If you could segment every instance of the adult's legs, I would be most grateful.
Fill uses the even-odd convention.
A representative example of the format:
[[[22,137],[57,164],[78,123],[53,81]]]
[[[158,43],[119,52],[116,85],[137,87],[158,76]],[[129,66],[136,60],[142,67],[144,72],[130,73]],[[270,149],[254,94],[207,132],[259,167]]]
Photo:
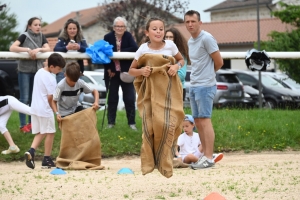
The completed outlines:
[[[121,85],[123,93],[123,99],[125,106],[126,113],[128,122],[128,126],[129,125],[137,124],[135,122],[135,117],[136,113],[135,109],[136,93],[134,88],[133,83],[126,83],[121,81]]]
[[[209,159],[212,159],[213,150],[214,146],[214,141],[215,135],[211,121],[211,119],[209,118],[195,118],[195,122],[197,129],[199,126],[199,134],[201,142],[203,148],[203,152],[205,156]]]
[[[23,104],[30,105],[31,103],[32,91],[33,89],[34,73],[27,73],[19,72],[18,77],[19,86],[20,92],[20,102],[25,103]],[[20,125],[20,127],[22,127],[26,125],[26,115],[21,113],[19,113]],[[31,118],[32,117],[28,116],[28,123],[31,123]]]
[[[120,80],[118,72],[116,72],[115,76],[110,79],[109,89],[108,102],[108,110],[107,114],[108,120],[108,124],[110,124],[114,125],[115,123],[117,109],[119,97],[118,92],[119,90]]]

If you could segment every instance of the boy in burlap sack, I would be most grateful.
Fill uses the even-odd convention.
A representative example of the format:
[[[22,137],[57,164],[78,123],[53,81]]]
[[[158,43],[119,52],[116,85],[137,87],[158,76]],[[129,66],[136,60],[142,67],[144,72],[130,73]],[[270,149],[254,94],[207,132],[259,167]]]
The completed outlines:
[[[177,72],[184,63],[183,58],[175,44],[171,41],[163,40],[164,34],[164,23],[161,19],[155,18],[151,18],[146,25],[146,34],[149,38],[149,42],[142,44],[136,53],[135,58],[130,66],[129,74],[136,77],[134,83],[135,88],[138,94],[137,105],[140,116],[142,117],[143,139],[141,150],[141,166],[143,175],[152,172],[156,166],[162,175],[168,178],[173,175],[173,155],[172,150],[176,145],[177,139],[181,132],[182,128],[182,123],[184,116],[182,94],[182,86],[179,78]]]

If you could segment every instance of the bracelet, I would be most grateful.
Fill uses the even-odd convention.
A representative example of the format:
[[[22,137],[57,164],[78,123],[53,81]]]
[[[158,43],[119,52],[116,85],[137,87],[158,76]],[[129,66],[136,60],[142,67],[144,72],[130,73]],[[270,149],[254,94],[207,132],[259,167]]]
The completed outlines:
[[[177,158],[181,158],[181,155],[178,155]]]
[[[57,115],[59,115],[59,112],[54,113]]]
[[[27,52],[28,52],[32,49],[29,48],[27,48]]]
[[[182,68],[182,65],[179,61],[177,64],[179,67],[179,69]]]

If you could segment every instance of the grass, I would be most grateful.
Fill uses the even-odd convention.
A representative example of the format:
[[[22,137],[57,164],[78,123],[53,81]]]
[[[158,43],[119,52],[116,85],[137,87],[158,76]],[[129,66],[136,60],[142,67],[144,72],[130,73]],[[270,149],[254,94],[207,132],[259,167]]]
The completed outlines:
[[[214,110],[212,120],[215,132],[215,152],[244,151],[244,152],[263,151],[282,151],[286,149],[296,150],[300,150],[300,119],[298,110],[255,110],[222,109],[220,110]],[[111,129],[105,129],[108,121],[105,119],[103,130],[101,130],[103,111],[97,111],[98,123],[97,125],[102,146],[102,157],[107,157],[127,155],[139,155],[142,139],[142,134],[141,119],[137,113],[136,120],[138,132],[131,130],[128,126],[125,111],[118,111],[117,118],[115,127]],[[0,155],[0,161],[22,160],[24,152],[28,150],[35,135],[29,134],[24,134],[19,131],[19,120],[17,112],[14,112],[8,122],[7,127],[11,134],[15,142],[21,150],[19,154]],[[60,143],[61,133],[57,128],[52,155],[55,159],[59,153],[59,149]],[[8,149],[8,145],[4,137],[0,137],[0,150]],[[43,155],[43,142],[36,152],[37,159]],[[185,109],[185,113],[191,113],[189,109]]]

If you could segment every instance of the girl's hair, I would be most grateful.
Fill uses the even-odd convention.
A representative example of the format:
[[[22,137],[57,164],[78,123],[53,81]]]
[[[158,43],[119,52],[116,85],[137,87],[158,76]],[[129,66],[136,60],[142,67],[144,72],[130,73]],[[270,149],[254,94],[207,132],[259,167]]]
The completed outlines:
[[[27,23],[27,25],[25,31],[26,33],[28,31],[28,27],[31,26],[34,20],[38,20],[41,21],[41,18],[35,17],[33,17],[29,19]]]
[[[69,23],[70,25],[71,23],[76,25],[77,29],[77,33],[75,37],[76,38],[74,38],[77,43],[83,40],[83,36],[81,30],[81,28],[78,22],[73,19],[68,19],[66,23],[65,23],[62,31],[59,36],[60,37],[66,40],[70,39],[69,38],[68,32],[67,31]]]
[[[151,17],[147,22],[145,26],[145,30],[149,31],[150,23],[153,21],[161,21],[163,24],[165,30],[165,23],[161,18],[155,17]],[[150,41],[149,37],[146,36],[141,40],[145,42],[150,42]]]
[[[116,22],[120,21],[124,23],[125,27],[127,27],[127,20],[125,18],[121,17],[117,17],[114,19],[113,26],[117,23]]]
[[[183,36],[181,34],[176,28],[173,27],[165,31],[165,36],[167,32],[171,32],[173,35],[173,40],[177,47],[180,53],[187,59],[187,63],[190,64],[190,61],[188,53],[188,49],[187,42]]]

